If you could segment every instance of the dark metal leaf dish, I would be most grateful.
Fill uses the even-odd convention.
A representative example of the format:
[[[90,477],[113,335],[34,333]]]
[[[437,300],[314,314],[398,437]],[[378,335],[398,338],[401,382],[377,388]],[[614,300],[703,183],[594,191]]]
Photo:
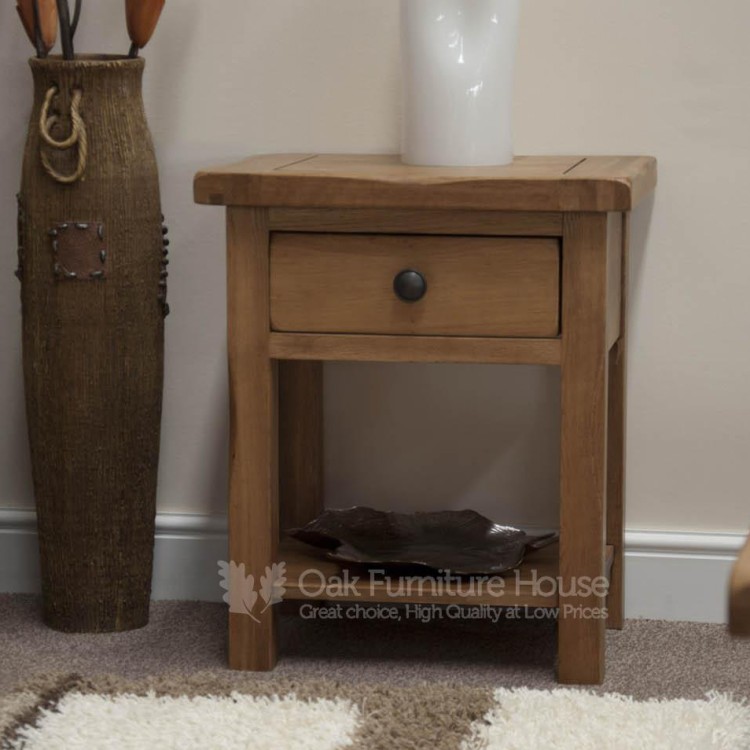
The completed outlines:
[[[408,514],[380,511],[364,507],[326,511],[302,528],[288,530],[289,535],[306,543],[327,551],[326,556],[333,560],[370,565],[402,566],[415,565],[444,570],[460,575],[501,574],[517,568],[522,562],[526,553],[553,543],[560,537],[557,533],[533,536],[513,527],[498,525],[472,510],[429,512]]]

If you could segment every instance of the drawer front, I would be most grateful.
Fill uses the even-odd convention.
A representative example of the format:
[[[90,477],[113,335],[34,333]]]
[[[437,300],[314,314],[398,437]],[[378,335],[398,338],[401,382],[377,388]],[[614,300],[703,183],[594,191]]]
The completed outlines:
[[[541,238],[442,237],[417,236],[274,233],[271,240],[271,326],[273,330],[295,332],[508,337],[556,337],[559,331],[560,247],[557,239]]]

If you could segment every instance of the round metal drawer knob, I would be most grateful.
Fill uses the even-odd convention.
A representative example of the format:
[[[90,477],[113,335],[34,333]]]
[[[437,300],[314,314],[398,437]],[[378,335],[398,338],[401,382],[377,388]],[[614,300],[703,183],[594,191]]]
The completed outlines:
[[[427,283],[425,278],[420,272],[410,269],[402,271],[396,275],[393,284],[394,291],[397,297],[403,301],[408,302],[416,302],[422,299],[426,293],[427,289]]]

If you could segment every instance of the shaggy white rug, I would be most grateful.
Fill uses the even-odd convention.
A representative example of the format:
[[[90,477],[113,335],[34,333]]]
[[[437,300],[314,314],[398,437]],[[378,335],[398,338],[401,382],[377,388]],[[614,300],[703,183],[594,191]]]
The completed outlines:
[[[482,720],[472,723],[471,737],[462,743],[462,750],[528,750],[532,748],[563,750],[747,750],[750,746],[750,708],[721,695],[710,695],[703,701],[676,700],[639,702],[617,694],[600,695],[569,689],[546,691],[498,689],[495,693],[496,706],[489,711]]]
[[[235,693],[225,697],[169,697],[122,695],[105,695],[70,693],[62,698],[52,710],[44,710],[36,726],[23,727],[11,747],[26,750],[147,750],[154,748],[169,750],[280,750],[284,748],[307,750],[332,750],[351,746],[360,720],[360,710],[346,699],[301,701],[293,694],[282,697],[257,697]]]
[[[401,688],[333,683],[298,683],[293,687],[271,682],[257,683],[246,691],[223,691],[209,682],[190,684],[187,678],[172,681],[168,690],[122,690],[118,683],[82,684],[73,679],[36,694],[23,693],[24,701],[4,699],[7,710],[0,714],[0,746],[5,750],[259,750],[337,750],[341,748],[388,750],[677,750],[750,750],[750,706],[715,693],[704,699],[639,702],[619,695],[599,695],[583,690],[561,689],[548,691],[471,688],[427,684]]]

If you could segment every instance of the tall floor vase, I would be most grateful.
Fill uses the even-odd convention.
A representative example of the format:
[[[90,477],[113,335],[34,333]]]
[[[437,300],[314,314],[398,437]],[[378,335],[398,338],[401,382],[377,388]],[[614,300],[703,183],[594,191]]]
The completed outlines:
[[[520,0],[401,0],[402,46],[404,93],[403,159],[407,164],[433,166],[490,166],[508,164],[513,158],[512,123],[512,102],[520,7]]]
[[[22,285],[23,355],[26,403],[40,546],[44,620],[54,629],[79,632],[119,631],[140,627],[148,621],[152,563],[163,378],[164,316],[166,312],[166,244],[163,233],[157,167],[140,93],[144,61],[99,56],[65,62],[54,58],[31,60],[34,96],[19,197],[19,276]]]

